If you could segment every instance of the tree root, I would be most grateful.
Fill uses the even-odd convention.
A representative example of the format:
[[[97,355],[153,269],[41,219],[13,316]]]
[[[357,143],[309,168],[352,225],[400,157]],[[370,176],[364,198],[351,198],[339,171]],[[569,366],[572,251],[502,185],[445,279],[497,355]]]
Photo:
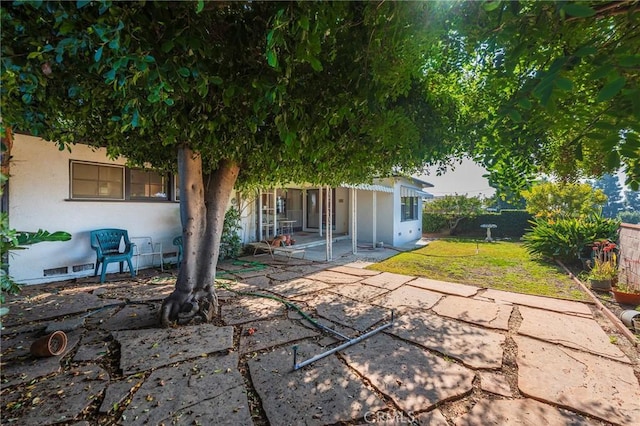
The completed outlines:
[[[163,302],[160,312],[160,322],[163,327],[170,327],[176,325],[176,323],[188,320],[198,315],[206,322],[212,322],[218,312],[218,298],[213,289],[194,292],[186,292],[175,289]]]

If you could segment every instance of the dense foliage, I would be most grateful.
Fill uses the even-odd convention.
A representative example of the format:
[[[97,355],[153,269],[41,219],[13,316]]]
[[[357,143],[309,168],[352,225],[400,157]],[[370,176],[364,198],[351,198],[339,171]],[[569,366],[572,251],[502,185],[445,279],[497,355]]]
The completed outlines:
[[[475,148],[477,157],[490,167],[492,181],[498,186],[508,180],[514,189],[518,180],[526,187],[526,178],[542,171],[569,180],[612,172],[621,167],[626,171],[627,184],[637,191],[640,183],[640,74],[637,69],[640,64],[640,6],[636,0],[622,1],[572,1],[554,2],[532,1],[494,1],[467,3],[469,13],[462,16],[464,24],[459,27],[461,39],[474,59],[466,63],[469,74],[475,76],[467,81],[479,122],[478,143]]]
[[[216,304],[212,286],[225,214],[233,187],[268,186],[291,181],[319,184],[361,183],[400,171],[411,173],[430,163],[445,163],[467,152],[490,169],[493,184],[519,191],[536,172],[543,171],[569,179],[600,174],[624,166],[630,187],[637,189],[640,178],[640,108],[637,67],[640,63],[637,2],[536,2],[532,1],[442,2],[120,2],[79,0],[75,2],[3,2],[1,13],[3,37],[1,67],[3,124],[54,141],[63,149],[79,142],[106,147],[111,156],[123,155],[136,164],[149,163],[156,168],[179,169],[185,258],[175,290],[163,306],[163,323],[176,318],[179,310],[197,306],[200,298]]]
[[[617,217],[620,221],[624,223],[635,224],[640,224],[640,211],[624,211],[620,213],[619,213]]]
[[[539,218],[532,222],[532,230],[523,236],[524,245],[529,253],[540,255],[570,263],[579,263],[581,259],[586,259],[590,258],[593,244],[597,241],[606,240],[617,241],[617,234],[620,223],[618,220],[605,218],[599,215],[594,214],[586,218],[561,218],[551,221]]]
[[[233,205],[226,213],[225,215],[221,239],[221,243],[219,258],[221,260],[225,259],[236,258],[240,253],[242,249],[242,242],[238,232],[241,228],[241,220],[240,211]]]
[[[586,217],[594,213],[601,213],[602,205],[606,203],[607,197],[601,190],[595,189],[588,183],[542,182],[535,185],[529,190],[522,191],[522,194],[526,201],[526,210],[536,217],[551,220],[570,217],[577,218]]]
[[[595,180],[591,183],[594,188],[602,191],[607,198],[602,208],[602,214],[604,217],[615,218],[624,207],[621,185],[617,176],[609,174],[605,174],[600,178]]]
[[[463,220],[459,226],[459,235],[470,235],[480,237],[486,236],[486,229],[481,228],[481,224],[494,224],[498,227],[491,230],[492,236],[496,238],[503,238],[518,239],[524,235],[531,227],[530,222],[532,218],[531,214],[524,210],[514,210],[504,209],[497,213],[483,213],[474,218]]]
[[[423,213],[430,215],[436,215],[446,220],[448,224],[450,235],[455,235],[459,224],[464,218],[472,218],[482,213],[483,209],[483,200],[479,197],[469,197],[465,195],[459,195],[447,195],[429,200],[423,204]],[[442,219],[436,219],[439,221]]]

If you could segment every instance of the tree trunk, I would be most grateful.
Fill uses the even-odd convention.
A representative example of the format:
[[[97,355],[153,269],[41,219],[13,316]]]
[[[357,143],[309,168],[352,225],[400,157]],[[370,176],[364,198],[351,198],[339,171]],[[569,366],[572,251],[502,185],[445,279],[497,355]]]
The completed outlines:
[[[203,175],[202,159],[199,154],[184,145],[178,152],[178,167],[180,194],[180,209],[183,239],[183,257],[175,289],[163,302],[161,310],[161,322],[164,327],[176,322],[181,314],[188,318],[198,313],[202,315],[206,321],[210,321],[217,312],[218,305],[215,290],[215,275],[225,214],[239,171],[239,166],[234,162],[222,160],[215,172],[209,175]]]

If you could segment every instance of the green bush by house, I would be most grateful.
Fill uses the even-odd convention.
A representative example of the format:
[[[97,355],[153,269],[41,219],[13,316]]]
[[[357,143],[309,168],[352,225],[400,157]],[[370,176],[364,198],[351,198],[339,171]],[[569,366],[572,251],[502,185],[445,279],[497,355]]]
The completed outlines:
[[[530,254],[538,254],[569,263],[579,263],[581,259],[590,258],[593,243],[602,240],[616,241],[618,229],[620,224],[619,220],[604,218],[595,214],[585,218],[566,218],[549,221],[539,218],[532,222],[533,226],[532,230],[523,236],[524,246]]]

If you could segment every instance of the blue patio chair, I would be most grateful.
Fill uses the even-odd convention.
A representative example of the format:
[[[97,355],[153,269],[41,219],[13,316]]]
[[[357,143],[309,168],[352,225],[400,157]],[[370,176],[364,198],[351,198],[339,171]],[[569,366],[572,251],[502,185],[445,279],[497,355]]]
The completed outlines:
[[[135,277],[135,271],[132,265],[132,260],[134,245],[130,242],[127,230],[109,228],[90,231],[90,238],[91,246],[96,252],[96,264],[94,274],[96,276],[100,265],[102,264],[100,283],[104,283],[108,263],[119,262],[120,268],[120,273],[123,273],[124,262],[126,261],[132,277]]]
[[[178,251],[177,258],[177,262],[179,268],[183,255],[183,243],[182,236],[178,236],[173,239],[173,245],[177,247]]]

